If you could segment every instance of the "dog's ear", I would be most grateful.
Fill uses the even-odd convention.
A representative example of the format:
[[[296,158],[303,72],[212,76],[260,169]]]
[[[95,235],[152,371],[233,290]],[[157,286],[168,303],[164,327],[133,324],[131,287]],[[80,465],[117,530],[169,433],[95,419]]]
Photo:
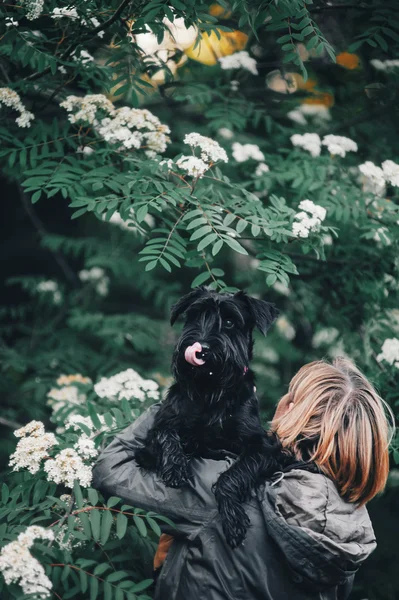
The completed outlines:
[[[239,292],[240,297],[246,301],[256,326],[264,336],[272,324],[277,319],[279,312],[274,304],[248,296],[242,292]]]
[[[202,296],[208,292],[205,286],[199,286],[181,298],[177,303],[172,306],[171,311],[170,322],[172,326],[173,326],[178,317],[184,313],[189,307],[193,303],[197,300]]]

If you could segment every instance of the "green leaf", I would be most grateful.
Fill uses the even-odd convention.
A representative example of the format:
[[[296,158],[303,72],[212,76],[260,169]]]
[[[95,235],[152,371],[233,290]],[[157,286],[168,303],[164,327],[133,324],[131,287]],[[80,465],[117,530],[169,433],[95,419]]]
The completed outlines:
[[[84,501],[80,486],[79,485],[77,481],[75,479],[74,486],[74,493],[75,499],[77,506],[79,509],[83,508]]]
[[[91,577],[90,580],[90,600],[96,600],[99,590],[99,581],[97,578],[93,577]]]
[[[146,217],[148,213],[148,205],[143,205],[137,210],[136,214],[136,218],[139,223],[141,223]]]
[[[133,519],[135,524],[138,530],[142,537],[146,537],[147,535],[147,529],[143,519],[142,518],[135,515],[134,514]]]
[[[209,244],[213,243],[218,237],[216,233],[211,233],[203,238],[199,243],[197,247],[197,249],[199,252],[206,248]]]
[[[111,531],[112,525],[114,521],[113,516],[111,511],[105,511],[105,514],[103,514],[101,525],[101,540],[100,540],[102,545],[105,545],[108,540]]]
[[[128,520],[127,516],[122,513],[117,514],[116,525],[116,533],[118,538],[121,539],[125,536],[128,524]]]
[[[232,249],[236,252],[240,253],[241,254],[247,255],[248,253],[241,245],[237,240],[229,236],[225,236],[224,238],[224,242]]]
[[[99,510],[94,509],[90,511],[89,516],[91,526],[92,534],[93,537],[95,541],[99,541],[101,533],[101,515]]]
[[[212,232],[212,227],[209,225],[208,225],[200,227],[196,232],[194,232],[190,238],[190,241],[194,241],[199,238],[204,236],[206,234]]]
[[[207,271],[206,271],[195,277],[191,284],[191,288],[194,288],[200,285],[201,285],[211,278],[211,274]]]
[[[146,589],[152,585],[153,581],[153,579],[146,579],[137,584],[134,585],[131,589],[132,592],[137,593],[142,591]]]
[[[92,488],[89,488],[88,491],[88,496],[89,500],[92,505],[96,505],[98,502],[98,494],[96,490]]]
[[[112,496],[108,499],[106,507],[111,508],[112,508],[118,504],[121,500],[119,497]]]

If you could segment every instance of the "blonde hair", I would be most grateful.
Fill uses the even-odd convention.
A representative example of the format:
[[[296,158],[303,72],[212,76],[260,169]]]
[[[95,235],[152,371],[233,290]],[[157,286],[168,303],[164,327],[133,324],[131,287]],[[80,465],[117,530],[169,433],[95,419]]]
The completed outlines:
[[[339,358],[331,364],[324,361],[313,362],[302,367],[291,381],[288,393],[280,402],[282,407],[294,405],[281,416],[277,413],[272,423],[272,428],[278,435],[284,447],[291,450],[299,460],[310,460],[315,462],[323,473],[335,482],[341,496],[350,502],[364,504],[384,489],[388,475],[389,467],[389,445],[391,437],[391,430],[387,415],[394,422],[392,412],[388,406],[379,396],[371,384],[350,360]]]

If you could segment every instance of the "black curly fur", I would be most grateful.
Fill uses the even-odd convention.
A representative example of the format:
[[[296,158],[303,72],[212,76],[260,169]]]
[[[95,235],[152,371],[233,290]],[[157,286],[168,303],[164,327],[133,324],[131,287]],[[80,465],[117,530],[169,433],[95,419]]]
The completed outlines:
[[[184,296],[172,309],[171,324],[182,314],[186,315],[185,325],[174,352],[172,366],[175,381],[156,415],[154,424],[148,434],[142,449],[136,451],[135,459],[142,468],[157,472],[167,486],[179,487],[191,480],[190,461],[192,457],[223,458],[230,454],[237,457],[231,467],[220,476],[213,488],[227,541],[233,549],[243,542],[250,523],[243,506],[255,488],[283,466],[288,461],[276,437],[264,431],[260,423],[257,400],[254,389],[254,375],[248,367],[253,349],[252,331],[256,325],[264,335],[278,314],[271,303],[249,297],[242,292],[235,294],[219,294],[201,287]],[[209,352],[203,366],[192,366],[184,358],[185,349],[196,342],[209,345]]]

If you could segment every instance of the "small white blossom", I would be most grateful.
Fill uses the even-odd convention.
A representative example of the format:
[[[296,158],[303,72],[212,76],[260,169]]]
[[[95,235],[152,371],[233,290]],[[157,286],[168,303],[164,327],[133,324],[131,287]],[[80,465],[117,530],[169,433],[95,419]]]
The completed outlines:
[[[58,283],[52,280],[43,281],[38,283],[36,287],[36,292],[47,294],[51,294],[53,303],[57,305],[61,303],[62,299],[62,295],[58,287]]]
[[[222,57],[218,59],[222,69],[226,70],[233,69],[237,69],[242,68],[250,72],[255,75],[258,75],[258,72],[255,59],[249,56],[248,52],[244,51],[240,51],[230,55]]]
[[[285,316],[282,316],[278,318],[276,322],[276,326],[280,334],[288,340],[290,341],[295,337],[296,333],[295,329],[293,326]]]
[[[300,202],[299,207],[301,211],[294,216],[295,222],[293,223],[292,230],[294,236],[303,238],[307,238],[311,232],[319,231],[322,222],[326,216],[326,210],[325,208],[315,204],[310,200],[307,199]]]
[[[393,365],[397,368],[399,368],[399,339],[395,338],[385,339],[381,349],[381,353],[377,357],[377,362],[386,361],[388,364]]]
[[[57,388],[52,388],[47,395],[47,404],[51,406],[54,412],[55,412],[66,406],[75,405],[80,405],[85,403],[87,398],[86,394],[80,392],[76,386],[71,385],[69,386],[65,386],[59,389]]]
[[[333,244],[333,237],[330,235],[332,234],[324,234],[322,237],[323,244],[326,246],[329,246]]]
[[[57,379],[56,381],[57,385],[62,386],[67,386],[74,383],[79,383],[87,385],[92,383],[92,381],[89,377],[85,377],[78,373],[77,374],[65,375],[60,375]]]
[[[286,285],[279,281],[277,281],[273,284],[272,288],[278,293],[285,296],[289,296],[291,293],[291,292],[290,288]]]
[[[371,62],[370,63],[375,69],[383,71],[388,71],[397,68],[399,68],[399,59],[389,59],[382,61],[378,59],[373,59],[369,61]]]
[[[399,187],[399,165],[390,160],[387,160],[382,163],[382,169],[384,174],[385,180],[393,186]]]
[[[295,109],[287,113],[287,117],[293,121],[301,125],[306,125],[308,121],[306,117],[322,122],[323,121],[331,120],[331,115],[329,109],[325,106],[321,104],[308,104],[304,103],[299,106]]]
[[[233,131],[225,127],[218,129],[218,134],[225,139],[232,139],[234,135]]]
[[[51,14],[51,18],[55,19],[68,18],[72,20],[75,20],[79,18],[77,11],[75,7],[70,6],[68,7],[54,8]]]
[[[76,443],[74,447],[77,452],[82,458],[86,459],[95,458],[98,454],[98,450],[96,449],[94,441],[85,435],[82,435]]]
[[[201,158],[204,162],[215,163],[219,161],[228,162],[227,152],[214,140],[210,138],[194,132],[185,135],[184,142],[194,148],[199,147],[201,152]]]
[[[320,221],[324,221],[327,212],[325,208],[315,204],[311,200],[307,199],[300,202],[298,207],[302,210],[309,212],[313,217],[317,217]]]
[[[14,432],[15,436],[21,438],[16,447],[15,451],[10,457],[9,465],[16,471],[23,469],[27,469],[31,474],[35,474],[40,468],[42,460],[48,456],[48,450],[53,446],[57,445],[57,441],[53,433],[45,433],[44,424],[37,421],[32,421],[24,427],[19,429]]]
[[[204,174],[209,168],[209,164],[203,161],[202,159],[195,156],[181,156],[176,162],[176,166],[185,171],[186,171],[189,176],[201,178]]]
[[[230,89],[233,91],[238,91],[240,84],[238,80],[231,80],[230,83]]]
[[[79,272],[79,279],[83,282],[87,282],[93,285],[95,290],[97,294],[103,297],[108,295],[109,289],[109,277],[105,275],[104,269],[97,267],[93,267],[89,270],[83,270]]]
[[[77,153],[89,156],[95,152],[94,148],[93,148],[89,146],[79,146],[76,151]]]
[[[266,173],[268,173],[270,170],[269,166],[266,163],[260,162],[257,167],[255,171],[255,176],[260,177]]]
[[[321,151],[321,140],[318,134],[314,133],[306,133],[302,135],[300,134],[295,134],[290,137],[291,141],[294,146],[300,147],[307,151],[314,157],[319,156]]]
[[[44,466],[44,470],[47,472],[49,481],[53,481],[58,484],[62,484],[72,489],[76,479],[82,487],[89,487],[92,480],[92,468],[85,464],[75,449],[70,448],[66,448],[59,453],[54,459],[47,460]]]
[[[128,369],[108,378],[103,377],[94,387],[95,392],[99,397],[113,400],[132,399],[138,400],[142,402],[147,398],[159,400],[159,386],[155,381],[143,379],[137,372],[132,369]]]
[[[28,550],[33,546],[35,539],[47,540],[50,541],[54,539],[54,534],[52,530],[47,530],[38,526],[30,526],[25,531],[20,534],[16,540],[5,545],[2,549],[0,555],[0,571],[3,575],[6,585],[15,584],[20,586],[24,595],[32,595],[32,597],[43,599],[51,596],[52,583],[45,573],[44,567],[39,562]]]
[[[327,328],[321,329],[314,334],[312,341],[312,347],[317,348],[324,345],[330,345],[335,342],[340,332],[335,328],[331,327],[332,328]]]
[[[375,232],[373,238],[375,241],[381,243],[382,245],[389,246],[392,244],[391,239],[389,235],[389,229],[386,227],[379,227]]]
[[[300,125],[306,125],[307,121],[300,108],[299,108],[291,110],[287,113],[287,117],[294,122]]]
[[[368,189],[373,193],[380,195],[385,189],[385,184],[384,173],[382,169],[370,161],[367,161],[359,166],[359,170],[365,178],[367,184],[367,188],[369,188],[364,191],[368,191]]]
[[[325,136],[322,141],[322,145],[326,146],[331,155],[337,155],[345,158],[347,152],[357,152],[358,148],[357,143],[347,137],[330,134]]]
[[[28,20],[34,20],[38,18],[41,14],[43,10],[44,0],[21,0],[21,4],[26,8],[26,16]]]
[[[10,27],[12,26],[17,27],[19,24],[19,22],[15,20],[11,17],[6,17],[5,22],[6,27]]]
[[[243,144],[236,142],[232,144],[232,150],[233,158],[238,162],[244,162],[251,159],[261,162],[265,160],[264,155],[257,145],[253,144]]]
[[[4,87],[0,89],[0,104],[4,104],[5,106],[13,109],[20,113],[20,115],[16,120],[17,125],[22,128],[29,127],[31,126],[31,121],[35,118],[32,112],[27,111],[22,102],[18,93],[8,87]]]

